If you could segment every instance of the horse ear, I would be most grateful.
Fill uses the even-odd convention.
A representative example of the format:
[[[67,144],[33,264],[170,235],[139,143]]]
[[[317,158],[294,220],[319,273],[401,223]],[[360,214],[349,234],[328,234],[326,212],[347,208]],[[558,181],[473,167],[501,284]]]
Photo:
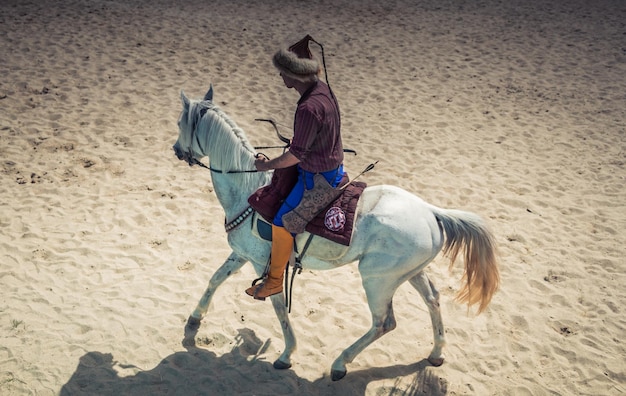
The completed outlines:
[[[184,91],[181,90],[181,98],[183,106],[183,107],[188,108],[190,104],[190,102],[186,95],[185,95]]]
[[[211,83],[209,90],[206,94],[204,98],[205,101],[212,101],[213,99],[213,87]]]

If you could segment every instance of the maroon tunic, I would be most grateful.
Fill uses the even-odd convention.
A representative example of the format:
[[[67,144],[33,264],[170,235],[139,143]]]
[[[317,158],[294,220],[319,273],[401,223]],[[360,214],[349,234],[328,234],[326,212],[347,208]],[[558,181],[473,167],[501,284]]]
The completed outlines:
[[[304,93],[298,102],[294,123],[294,136],[289,150],[300,162],[300,166],[303,170],[314,173],[329,171],[337,168],[343,161],[343,149],[340,131],[340,117],[338,105],[329,88],[325,83],[318,81],[309,90]]]

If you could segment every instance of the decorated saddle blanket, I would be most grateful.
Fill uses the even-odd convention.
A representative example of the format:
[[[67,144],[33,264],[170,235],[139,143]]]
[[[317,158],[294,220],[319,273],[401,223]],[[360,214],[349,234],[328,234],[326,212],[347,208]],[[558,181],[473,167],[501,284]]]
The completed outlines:
[[[328,205],[312,220],[306,225],[306,231],[312,234],[317,235],[346,246],[350,244],[356,213],[356,208],[360,197],[367,184],[356,181],[348,183],[348,178],[344,175],[344,179],[339,186],[348,185],[342,190],[342,194]],[[298,175],[297,166],[275,170],[270,184],[260,188],[249,197],[248,201],[252,208],[258,212],[265,220],[271,223],[275,215],[297,181]]]

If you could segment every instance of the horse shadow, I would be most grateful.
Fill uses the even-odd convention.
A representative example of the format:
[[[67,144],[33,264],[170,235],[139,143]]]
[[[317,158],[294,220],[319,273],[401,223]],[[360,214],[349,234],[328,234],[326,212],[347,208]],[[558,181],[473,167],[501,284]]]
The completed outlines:
[[[408,365],[398,365],[382,368],[374,368],[349,372],[341,381],[333,382],[327,374],[312,382],[299,376],[292,370],[275,370],[271,363],[260,358],[269,345],[269,341],[262,342],[250,329],[239,329],[235,345],[230,352],[219,356],[209,350],[197,346],[195,342],[204,343],[208,340],[195,339],[195,334],[187,332],[183,341],[186,350],[169,355],[151,370],[142,370],[131,364],[116,362],[111,354],[94,351],[88,352],[80,358],[76,370],[60,392],[60,396],[89,395],[228,395],[232,394],[255,395],[365,395],[368,384],[374,381],[404,377],[413,375],[410,384],[396,380],[393,385],[385,388],[384,393],[379,389],[375,394],[402,395],[446,395],[448,383],[431,372],[427,359]]]

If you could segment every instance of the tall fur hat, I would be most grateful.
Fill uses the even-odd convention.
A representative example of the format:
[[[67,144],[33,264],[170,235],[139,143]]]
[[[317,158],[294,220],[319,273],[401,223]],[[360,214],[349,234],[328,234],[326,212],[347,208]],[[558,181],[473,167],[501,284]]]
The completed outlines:
[[[321,69],[319,64],[310,51],[308,46],[309,42],[313,40],[310,35],[306,35],[303,39],[286,49],[280,49],[273,57],[273,63],[276,68],[286,75],[303,82],[308,82],[315,81]]]

